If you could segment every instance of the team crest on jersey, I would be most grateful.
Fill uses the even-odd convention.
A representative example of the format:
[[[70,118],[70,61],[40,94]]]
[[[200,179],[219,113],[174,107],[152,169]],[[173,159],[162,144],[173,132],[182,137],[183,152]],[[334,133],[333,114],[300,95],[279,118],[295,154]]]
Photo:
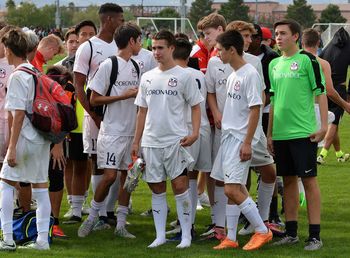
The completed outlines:
[[[132,75],[133,77],[137,77],[138,76],[137,72],[135,68],[132,68]]]
[[[295,71],[299,69],[299,66],[297,62],[293,62],[290,67],[291,72],[292,71]]]
[[[0,68],[0,78],[5,78],[6,76],[6,70],[2,68]]]
[[[236,81],[235,86],[234,84],[234,89],[235,91],[239,91],[240,89],[240,85],[241,87],[240,82],[241,81]]]
[[[140,69],[144,69],[144,62],[142,61],[140,61],[138,62]]]
[[[168,82],[168,86],[172,87],[176,87],[178,82],[177,78],[173,78],[175,77],[171,78],[170,78]]]

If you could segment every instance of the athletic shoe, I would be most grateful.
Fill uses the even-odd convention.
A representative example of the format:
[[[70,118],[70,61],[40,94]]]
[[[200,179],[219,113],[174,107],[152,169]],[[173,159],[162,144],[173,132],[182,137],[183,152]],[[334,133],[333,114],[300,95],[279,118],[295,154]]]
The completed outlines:
[[[152,209],[149,209],[149,210],[142,212],[140,215],[144,217],[153,217],[153,214]]]
[[[238,233],[238,235],[243,235],[241,236],[253,234],[254,233],[254,229],[252,225],[251,225],[249,221],[247,221],[243,228],[240,229]]]
[[[263,233],[257,232],[253,235],[249,241],[242,249],[248,251],[256,250],[260,248],[264,245],[271,241],[273,237],[271,230],[267,230],[269,231],[267,233]]]
[[[325,163],[325,158],[321,155],[320,154],[317,158],[317,164],[321,165]]]
[[[233,241],[228,238],[227,236],[220,244],[212,248],[215,250],[229,249],[234,248],[238,248],[239,246],[238,241]]]
[[[176,235],[166,240],[171,242],[174,241],[181,241],[182,239],[182,232],[180,227],[180,231],[175,234]],[[196,232],[193,226],[191,229],[191,239],[194,240],[196,236]]]
[[[71,207],[70,207],[68,211],[65,213],[63,217],[65,218],[69,218],[73,216],[73,211]]]
[[[35,242],[29,242],[28,244],[21,246],[19,246],[19,249],[27,249],[44,250],[50,250],[50,247],[48,242],[43,243]]]
[[[342,154],[344,155],[338,158],[337,159],[338,162],[342,162],[342,163],[347,161],[348,159],[349,161],[350,155],[349,153],[344,153],[346,154]]]
[[[63,221],[63,224],[76,224],[81,222],[82,220],[82,218],[77,216],[74,216],[74,215],[70,217],[67,221]]]
[[[277,224],[266,222],[265,223],[266,227],[271,230],[271,231],[273,234],[273,236],[278,237],[284,237],[286,233],[285,230],[284,230]]]
[[[199,200],[198,198],[197,203],[196,210],[203,210],[204,209]]]
[[[200,202],[201,206],[207,207],[211,207],[208,195],[204,192],[203,193],[198,195],[198,199]]]
[[[0,240],[0,251],[15,251],[16,249],[16,245],[14,241],[12,242],[14,243],[10,244],[2,240]]]
[[[323,245],[322,241],[315,238],[310,239],[306,240],[306,244],[304,248],[304,250],[311,251],[313,251],[321,249]]]
[[[199,236],[204,237],[205,237],[215,232],[215,224],[209,224],[211,225],[207,225],[207,230]]]
[[[78,236],[83,238],[84,237],[88,236],[92,231],[94,227],[95,223],[94,221],[89,221],[91,220],[86,219],[80,226],[78,230]]]
[[[169,223],[169,224],[172,228],[176,228],[176,227],[180,226],[180,224],[179,220],[175,220]]]
[[[177,226],[171,230],[167,231],[166,234],[167,235],[172,234],[176,234],[180,232],[181,230],[181,226],[179,225]]]
[[[282,221],[279,216],[275,216],[277,217],[273,217],[269,219],[269,222],[273,224],[276,224],[281,227],[285,227],[285,225]]]
[[[239,217],[239,219],[238,223],[241,224],[245,225],[248,221],[244,215],[243,214],[242,212]]]
[[[52,236],[55,238],[68,238],[68,236],[64,234],[63,230],[58,226],[60,225],[53,225],[52,232]]]
[[[90,207],[88,206],[89,205],[84,203],[81,211],[82,213],[82,215],[89,215],[90,209]]]
[[[273,245],[277,246],[280,245],[291,245],[295,244],[299,242],[299,237],[297,236],[295,237],[289,236],[288,235],[284,237],[280,240],[273,243]]]
[[[226,234],[224,229],[222,228],[215,227],[214,230],[214,232],[201,239],[202,240],[217,240],[221,241],[226,238]]]
[[[111,226],[116,226],[117,222],[117,218],[115,214],[113,213],[115,212],[107,212],[107,223]]]
[[[111,227],[104,219],[100,219],[94,224],[96,225],[94,225],[92,230],[94,231],[107,230],[111,228]]]
[[[117,236],[124,238],[128,238],[133,239],[137,237],[127,231],[125,227],[122,227],[118,229],[116,227],[114,233]]]

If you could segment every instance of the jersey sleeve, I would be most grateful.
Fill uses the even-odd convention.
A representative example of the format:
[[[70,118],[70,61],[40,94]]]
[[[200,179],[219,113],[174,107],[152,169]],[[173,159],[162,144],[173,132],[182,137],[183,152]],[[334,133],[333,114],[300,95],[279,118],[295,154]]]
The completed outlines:
[[[79,47],[76,53],[75,61],[74,64],[73,71],[76,72],[80,73],[84,75],[87,75],[89,70],[89,61],[92,53],[91,52],[90,46],[88,41],[86,41]]]
[[[270,83],[270,90],[269,88],[270,96],[270,102],[273,106],[274,102],[275,85],[273,78],[273,73],[274,61],[271,61],[269,65],[268,72]]]
[[[259,89],[261,89],[263,84],[261,77],[256,73],[251,73],[244,79],[246,79],[245,86],[244,84],[245,89],[245,93],[247,98],[247,103],[249,107],[255,106],[263,104],[261,96],[261,93]]]
[[[112,66],[111,60],[109,58],[103,62],[99,67],[90,83],[89,88],[94,91],[101,95],[105,96],[109,87],[111,74]]]
[[[30,83],[34,84],[34,80],[32,76],[25,76],[31,81],[28,81],[23,78],[21,78],[21,74],[25,74],[26,75],[25,72],[17,71],[11,75],[8,85],[6,98],[5,109],[9,111],[20,110],[21,110],[25,111],[27,107],[28,95],[30,95],[28,91],[28,86],[27,88],[26,84]]]
[[[140,84],[137,96],[136,97],[134,104],[138,106],[146,108],[148,107],[146,99],[146,94],[147,90],[145,84],[146,80],[144,74],[141,78]]]
[[[186,101],[190,106],[194,106],[198,104],[204,100],[202,96],[198,87],[198,85],[194,77],[189,73],[188,72],[188,77],[184,87],[185,87],[184,92],[184,97]]]
[[[316,96],[325,93],[325,82],[324,75],[322,71],[321,67],[315,56],[308,55],[308,59],[307,57],[306,60],[307,73],[309,77],[309,80],[311,88],[315,93]]]
[[[262,89],[263,91],[264,89],[265,91],[266,87],[264,80],[264,75],[261,61],[259,62],[258,63],[257,68],[257,72],[258,72],[262,80],[262,85],[261,83]]]
[[[215,79],[214,72],[215,67],[213,62],[211,61],[213,60],[209,60],[209,61],[205,76],[205,82],[207,86],[208,93],[216,93],[215,84]]]

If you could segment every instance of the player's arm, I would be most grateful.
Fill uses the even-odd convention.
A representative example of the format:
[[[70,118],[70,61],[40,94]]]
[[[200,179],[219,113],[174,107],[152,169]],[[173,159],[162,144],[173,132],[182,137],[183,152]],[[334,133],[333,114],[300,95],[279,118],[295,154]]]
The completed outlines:
[[[7,153],[7,160],[10,167],[12,167],[16,166],[16,147],[23,123],[23,122],[25,115],[25,111],[23,110],[15,110],[14,115],[12,121],[11,132],[8,150]]]
[[[144,128],[146,118],[147,114],[148,108],[143,107],[139,106],[139,109],[137,115],[136,122],[136,126],[135,133],[133,141],[131,155],[134,156],[138,156],[139,151],[139,147],[140,143]]]
[[[208,91],[207,98],[208,105],[213,115],[214,119],[215,126],[219,129],[221,129],[221,125],[222,115],[218,108],[217,104],[216,93],[209,93]]]
[[[310,135],[310,137],[311,141],[315,142],[319,142],[323,140],[326,134],[328,126],[328,104],[326,94],[321,94],[317,96],[316,97],[316,101],[319,105],[321,122],[321,128],[316,132]]]
[[[137,94],[138,90],[138,88],[130,88],[125,91],[124,94],[117,96],[105,96],[100,94],[93,90],[92,91],[90,99],[90,102],[92,106],[106,105],[117,101],[125,100],[131,98],[135,98]]]
[[[200,104],[197,104],[191,107],[192,132],[192,134],[183,138],[180,142],[182,146],[186,147],[191,145],[197,140],[199,136],[199,132],[201,119],[201,115]]]
[[[246,136],[242,144],[240,151],[240,157],[241,161],[246,161],[250,159],[251,159],[252,152],[251,147],[252,140],[254,136],[256,129],[258,125],[260,112],[260,105],[256,105],[250,107],[248,122],[248,126]]]

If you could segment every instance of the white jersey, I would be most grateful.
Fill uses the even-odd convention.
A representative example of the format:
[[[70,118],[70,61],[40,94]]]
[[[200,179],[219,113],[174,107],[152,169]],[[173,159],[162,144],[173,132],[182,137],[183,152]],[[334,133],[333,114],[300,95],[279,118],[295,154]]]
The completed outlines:
[[[141,74],[142,74],[155,68],[158,64],[153,55],[153,52],[143,48],[141,48],[141,49],[138,54],[138,55],[133,56],[132,59],[134,59],[138,64],[140,68]]]
[[[135,131],[135,127],[137,108],[134,104],[135,98],[129,98],[129,99],[117,101],[109,104],[108,103],[100,129],[100,134],[106,135],[123,136],[133,136]],[[126,61],[122,58],[118,56],[118,74],[117,79],[111,90],[110,96],[118,96],[123,95],[126,90],[140,86],[139,85],[139,80],[137,71],[131,60]],[[109,87],[112,68],[112,60],[109,58],[103,62],[102,62],[90,84],[90,89],[93,90],[99,94],[105,96]]]
[[[178,66],[176,66],[168,70],[162,72],[158,67],[144,74],[141,79],[140,85],[140,89],[136,98],[135,104],[141,107],[148,108],[142,139],[141,147],[146,147],[163,148],[177,143],[188,134],[185,111],[186,112],[188,105],[193,106],[199,104],[203,99],[199,90],[196,82],[191,73],[187,70]]]
[[[13,71],[14,70],[14,66],[13,65],[9,65],[7,59],[5,58],[1,58],[0,61],[0,119],[7,119],[7,113],[5,110],[5,102],[6,94],[7,82],[9,77]]]
[[[84,75],[88,75],[87,82],[87,87],[88,87],[100,64],[110,56],[117,54],[118,49],[116,44],[114,40],[110,43],[108,43],[99,38],[95,36],[90,39],[92,46],[92,52],[93,50],[90,66],[89,68],[89,60],[91,56],[91,50],[90,45],[88,41],[85,42],[77,49],[74,65],[73,71],[80,73]]]
[[[228,64],[224,64],[219,57],[215,56],[210,59],[208,64],[207,71],[205,77],[207,88],[209,93],[216,93],[217,104],[220,112],[222,113],[225,104],[226,96],[226,85],[228,76],[234,71],[232,67]],[[263,77],[264,79],[261,62],[258,57],[255,56],[248,53],[243,53],[243,58],[246,62],[251,64],[258,72],[262,79]],[[265,84],[263,88],[265,90]]]
[[[204,74],[200,71],[189,67],[185,68],[191,73],[195,80],[198,88],[203,98],[203,100],[200,104],[201,114],[201,119],[200,130],[201,134],[205,133],[204,131],[211,133],[210,132],[210,125],[207,114],[206,109],[207,88],[205,82],[205,78]],[[192,131],[191,109],[190,106],[187,115],[187,121],[189,130]]]
[[[222,120],[222,125],[223,135],[228,132],[232,132],[237,138],[244,142],[248,127],[248,120],[250,109],[250,107],[258,105],[263,105],[261,94],[263,87],[263,80],[251,64],[246,64],[240,68],[229,76],[227,82],[227,89],[226,100]],[[262,127],[258,126],[255,132],[253,142],[254,144],[259,141],[262,131]]]

